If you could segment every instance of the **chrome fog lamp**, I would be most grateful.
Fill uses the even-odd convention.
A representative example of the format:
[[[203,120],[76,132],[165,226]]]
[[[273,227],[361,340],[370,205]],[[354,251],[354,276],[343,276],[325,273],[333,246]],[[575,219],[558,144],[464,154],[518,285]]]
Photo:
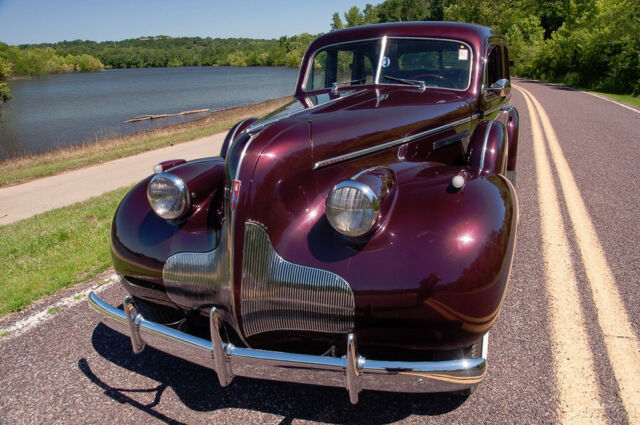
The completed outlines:
[[[183,180],[174,174],[161,172],[155,175],[151,180],[147,188],[147,195],[150,205],[156,214],[161,217],[168,220],[176,219],[182,217],[189,207],[190,202],[187,188]]]
[[[327,199],[325,213],[328,220],[335,230],[347,236],[354,237],[362,236],[368,233],[374,226],[378,219],[380,207],[379,199],[368,185],[357,181],[349,180],[340,183],[333,188]]]

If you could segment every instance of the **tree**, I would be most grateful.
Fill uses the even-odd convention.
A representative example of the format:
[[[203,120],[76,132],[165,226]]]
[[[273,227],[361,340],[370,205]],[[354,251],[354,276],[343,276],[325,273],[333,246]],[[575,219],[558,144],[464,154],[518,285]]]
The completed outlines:
[[[343,28],[343,24],[339,14],[338,12],[335,12],[332,17],[331,30],[338,30]]]

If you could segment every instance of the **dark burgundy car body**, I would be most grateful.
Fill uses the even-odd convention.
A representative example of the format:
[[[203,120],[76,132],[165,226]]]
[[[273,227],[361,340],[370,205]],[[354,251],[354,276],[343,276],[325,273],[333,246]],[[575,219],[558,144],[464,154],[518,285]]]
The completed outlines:
[[[467,356],[493,325],[505,297],[516,238],[518,207],[514,186],[517,152],[518,114],[510,105],[507,44],[486,27],[447,23],[406,23],[367,26],[333,32],[316,39],[304,56],[293,102],[263,119],[239,122],[228,134],[220,156],[185,163],[167,162],[163,170],[183,179],[190,195],[190,210],[179,220],[164,220],[149,205],[146,189],[152,175],[136,186],[123,200],[114,218],[111,237],[114,266],[128,292],[143,303],[168,310],[188,322],[194,335],[207,329],[211,306],[217,309],[226,337],[238,346],[295,353],[341,356],[347,352],[346,334],[355,335],[359,354],[370,359],[431,361]],[[306,84],[315,52],[334,44],[384,38],[419,38],[455,41],[471,51],[468,88],[426,87],[391,81],[361,82],[309,90]],[[314,292],[329,291],[330,283],[304,293],[314,305],[296,319],[296,301],[288,305],[284,295],[276,307],[262,307],[258,286],[247,289],[260,259],[250,259],[259,243],[280,262],[291,265],[295,283],[311,285],[315,279],[340,282],[335,310],[331,298]],[[380,212],[375,228],[363,237],[352,238],[335,231],[324,214],[327,197],[335,185],[349,179],[368,184],[380,199]],[[271,271],[262,284],[283,284]],[[342,304],[345,289],[352,292],[353,305]],[[300,271],[320,273],[311,278],[296,274]]]

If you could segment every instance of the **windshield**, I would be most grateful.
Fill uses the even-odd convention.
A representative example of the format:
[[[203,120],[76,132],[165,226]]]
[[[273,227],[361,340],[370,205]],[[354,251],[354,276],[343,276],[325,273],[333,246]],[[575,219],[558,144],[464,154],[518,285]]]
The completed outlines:
[[[471,50],[467,44],[461,42],[445,40],[413,38],[383,38],[328,46],[316,52],[306,79],[305,90],[309,91],[336,87],[345,87],[372,83],[389,84],[410,84],[423,83],[427,87],[435,87],[458,90],[465,90],[469,87],[472,58]],[[384,48],[384,54],[379,54]]]

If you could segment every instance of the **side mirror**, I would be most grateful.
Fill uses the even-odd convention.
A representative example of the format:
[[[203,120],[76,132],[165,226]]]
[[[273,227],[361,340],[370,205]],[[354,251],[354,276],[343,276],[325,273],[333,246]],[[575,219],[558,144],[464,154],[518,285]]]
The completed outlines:
[[[486,87],[483,91],[485,95],[492,94],[496,94],[501,97],[506,97],[510,94],[511,88],[511,84],[509,80],[505,79],[500,79],[494,83],[491,87]]]

